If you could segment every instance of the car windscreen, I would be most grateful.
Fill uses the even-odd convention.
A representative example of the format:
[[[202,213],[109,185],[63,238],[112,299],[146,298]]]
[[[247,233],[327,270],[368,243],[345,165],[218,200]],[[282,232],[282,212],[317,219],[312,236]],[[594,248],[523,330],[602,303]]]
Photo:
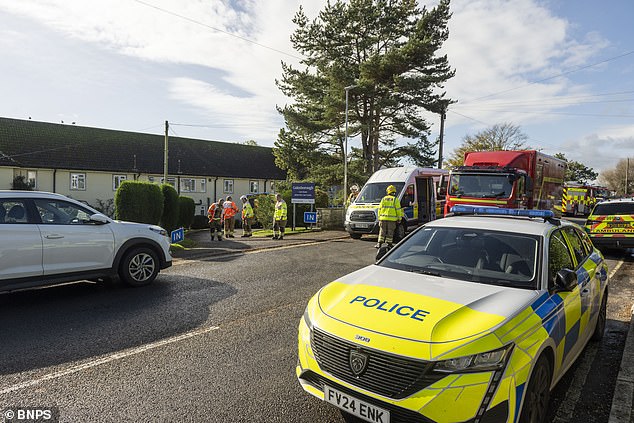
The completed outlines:
[[[597,204],[592,213],[592,215],[634,215],[634,202],[622,202],[620,203],[603,203]]]
[[[355,200],[354,203],[380,203],[382,199],[386,194],[386,188],[392,184],[396,189],[396,193],[400,193],[403,188],[405,184],[404,182],[378,182],[376,183],[369,183],[364,186]]]
[[[465,173],[453,173],[450,179],[449,194],[453,196],[459,196],[483,198],[508,198],[511,194],[513,183],[512,181],[513,175],[505,174],[487,174]]]
[[[424,227],[414,233],[392,251],[379,265],[410,272],[480,283],[520,288],[538,289],[538,256],[540,237],[530,235],[470,228]]]

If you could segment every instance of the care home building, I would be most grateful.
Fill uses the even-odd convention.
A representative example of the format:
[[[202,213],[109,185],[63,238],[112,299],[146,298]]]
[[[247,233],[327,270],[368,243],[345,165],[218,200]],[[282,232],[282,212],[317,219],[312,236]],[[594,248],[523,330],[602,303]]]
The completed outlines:
[[[163,183],[164,149],[164,136],[156,135],[5,118],[0,118],[0,189],[11,189],[15,176],[22,176],[38,190],[59,193],[98,207],[113,199],[116,189],[123,180],[136,180]],[[205,214],[209,203],[231,194],[236,201],[242,194],[274,192],[275,182],[287,179],[285,173],[275,165],[271,148],[230,143],[173,137],[169,137],[168,170],[168,181],[183,195],[193,198],[197,205],[196,214]]]

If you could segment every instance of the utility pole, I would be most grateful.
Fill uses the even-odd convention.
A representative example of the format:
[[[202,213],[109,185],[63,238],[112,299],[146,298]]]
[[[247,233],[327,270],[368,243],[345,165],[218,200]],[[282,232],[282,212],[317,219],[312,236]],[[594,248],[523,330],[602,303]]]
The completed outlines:
[[[347,189],[348,181],[348,161],[347,157],[348,145],[348,122],[349,100],[349,91],[352,89],[357,87],[359,85],[352,85],[344,88],[345,92],[345,123],[344,146],[343,152],[344,166],[344,178],[343,195],[344,209],[346,206],[346,200],[348,193]]]
[[[624,196],[627,196],[629,191],[628,189],[629,181],[629,156],[626,160],[626,164],[625,181]]]
[[[168,182],[168,138],[169,124],[167,120],[165,122],[165,131],[164,152],[164,162],[163,183],[167,184]]]
[[[438,169],[442,169],[443,161],[443,153],[444,131],[444,124],[446,117],[446,109],[447,108],[443,107],[440,114],[441,120],[440,127],[439,144],[439,148]]]

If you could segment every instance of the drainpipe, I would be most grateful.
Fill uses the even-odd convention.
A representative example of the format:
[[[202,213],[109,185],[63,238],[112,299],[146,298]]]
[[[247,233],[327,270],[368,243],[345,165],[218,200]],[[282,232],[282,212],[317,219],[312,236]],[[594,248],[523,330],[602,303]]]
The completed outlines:
[[[266,185],[268,181],[268,179],[265,179],[263,191],[261,191],[265,193],[267,192],[266,189]]]
[[[52,192],[55,193],[56,193],[56,174],[57,170],[55,167],[53,170],[53,187]]]
[[[217,183],[218,177],[215,177],[214,182],[214,191],[213,202],[216,202],[218,197],[217,196]]]

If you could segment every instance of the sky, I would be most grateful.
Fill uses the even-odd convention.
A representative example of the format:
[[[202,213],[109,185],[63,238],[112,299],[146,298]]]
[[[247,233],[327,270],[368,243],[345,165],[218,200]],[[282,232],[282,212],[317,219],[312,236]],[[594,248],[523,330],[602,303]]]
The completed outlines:
[[[281,76],[281,62],[297,65],[301,57],[288,40],[295,27],[291,19],[301,5],[309,18],[315,18],[326,1],[310,0],[0,0],[0,116],[145,133],[164,134],[164,121],[170,121],[170,135],[230,142],[254,140],[261,146],[272,146],[284,122],[275,107],[291,103],[274,84]],[[450,38],[442,47],[457,75],[445,84],[447,96],[457,101],[448,111],[445,126],[445,158],[462,143],[463,138],[498,123],[509,122],[519,126],[528,137],[527,144],[548,154],[564,153],[568,159],[578,161],[598,172],[613,168],[620,159],[634,156],[634,0],[451,0]],[[434,140],[440,131],[438,115],[429,115]],[[434,6],[434,1],[419,0],[421,5]]]

